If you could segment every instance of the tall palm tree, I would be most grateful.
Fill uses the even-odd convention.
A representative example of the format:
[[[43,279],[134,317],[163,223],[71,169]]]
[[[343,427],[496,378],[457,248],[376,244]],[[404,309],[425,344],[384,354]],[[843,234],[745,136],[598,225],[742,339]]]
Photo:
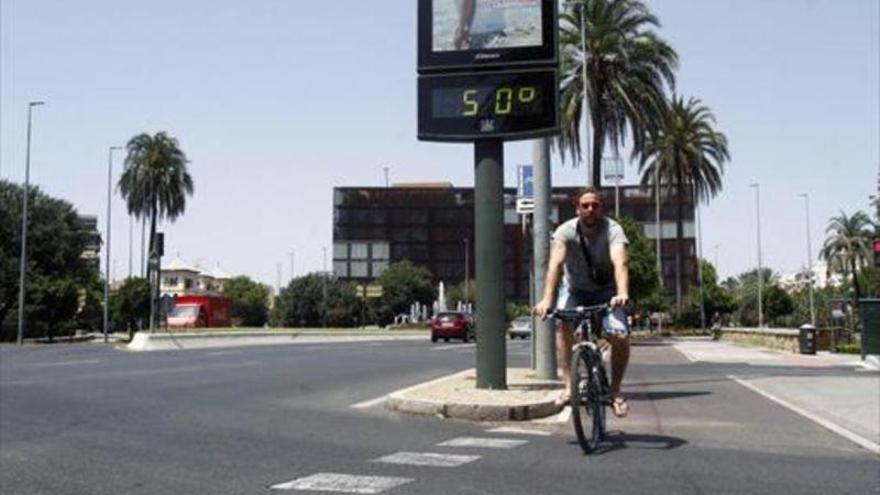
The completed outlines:
[[[145,132],[132,137],[126,145],[127,153],[124,172],[117,183],[122,197],[126,200],[128,212],[139,219],[150,219],[149,253],[153,254],[156,234],[157,222],[166,219],[172,222],[184,213],[187,195],[191,196],[193,192],[193,181],[186,167],[188,160],[179,147],[178,141],[163,131],[151,136]],[[148,263],[148,280],[152,280],[149,276],[152,266]]]
[[[867,266],[872,246],[873,232],[873,225],[867,214],[860,211],[848,217],[842,210],[840,216],[832,217],[826,230],[827,238],[819,255],[828,262],[829,271],[841,272],[846,276],[852,276],[855,300],[856,304],[861,297],[861,290],[858,278],[858,271],[863,267]]]
[[[627,136],[631,133],[634,150],[641,149],[646,134],[656,123],[665,98],[665,88],[674,86],[674,71],[677,67],[678,59],[676,52],[651,29],[660,27],[659,21],[640,0],[581,0],[570,4],[560,16],[561,91],[560,95],[562,130],[558,143],[563,155],[567,150],[573,160],[579,160],[581,153],[579,136],[584,108],[585,76],[589,115],[592,123],[592,179],[595,186],[601,186],[601,161],[606,142],[616,151],[625,144]],[[584,65],[584,46],[586,51],[586,69]]]
[[[671,100],[661,113],[658,128],[647,136],[641,155],[640,169],[643,185],[653,185],[656,176],[662,187],[666,186],[678,196],[676,226],[676,308],[679,315],[682,307],[683,243],[684,236],[683,223],[686,203],[690,193],[696,201],[707,202],[721,191],[725,163],[730,159],[726,137],[715,129],[715,118],[711,111],[698,100],[691,98],[685,103],[682,97],[673,95]]]

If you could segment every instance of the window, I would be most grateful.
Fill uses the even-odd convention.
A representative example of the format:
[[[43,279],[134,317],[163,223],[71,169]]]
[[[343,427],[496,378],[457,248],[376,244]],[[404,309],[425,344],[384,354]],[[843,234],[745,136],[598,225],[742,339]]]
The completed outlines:
[[[348,244],[344,242],[336,242],[333,246],[333,259],[348,259]]]
[[[371,255],[372,259],[389,259],[389,245],[386,241],[385,243],[380,242],[378,243],[372,243],[372,251]]]
[[[334,275],[339,278],[349,278],[348,270],[348,266],[347,262],[341,261],[334,261],[333,266],[334,271]]]
[[[388,261],[379,261],[377,262],[373,262],[371,268],[371,274],[373,278],[380,277],[387,269],[389,265]]]
[[[368,259],[368,243],[351,243],[351,259]]]
[[[368,278],[368,262],[352,262],[350,266],[350,278]]]

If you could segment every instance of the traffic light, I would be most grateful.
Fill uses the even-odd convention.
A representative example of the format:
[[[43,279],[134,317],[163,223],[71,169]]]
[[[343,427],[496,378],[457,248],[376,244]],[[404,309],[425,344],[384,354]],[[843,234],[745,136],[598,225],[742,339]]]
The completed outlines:
[[[876,267],[880,267],[880,240],[875,240],[873,243],[874,262],[874,266]]]

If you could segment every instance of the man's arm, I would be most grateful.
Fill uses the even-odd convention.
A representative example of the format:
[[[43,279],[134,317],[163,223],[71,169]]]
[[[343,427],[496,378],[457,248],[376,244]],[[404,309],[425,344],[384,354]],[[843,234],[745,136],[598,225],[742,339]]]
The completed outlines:
[[[610,248],[610,255],[613,266],[616,286],[616,294],[609,303],[613,306],[623,306],[628,302],[629,297],[628,251],[627,244],[622,242],[614,244]]]
[[[542,300],[538,303],[534,309],[534,314],[540,318],[545,319],[549,313],[556,299],[557,288],[559,284],[562,274],[562,269],[566,256],[566,246],[564,242],[558,240],[554,240],[551,245],[551,250],[547,273],[545,281],[544,294]]]

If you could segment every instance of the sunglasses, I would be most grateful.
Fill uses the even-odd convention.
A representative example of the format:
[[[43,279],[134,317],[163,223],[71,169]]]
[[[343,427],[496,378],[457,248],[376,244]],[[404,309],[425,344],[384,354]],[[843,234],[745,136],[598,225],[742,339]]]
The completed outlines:
[[[581,202],[583,203],[579,203],[580,208],[585,209],[591,209],[589,208],[597,209],[601,207],[603,203],[597,202]]]

